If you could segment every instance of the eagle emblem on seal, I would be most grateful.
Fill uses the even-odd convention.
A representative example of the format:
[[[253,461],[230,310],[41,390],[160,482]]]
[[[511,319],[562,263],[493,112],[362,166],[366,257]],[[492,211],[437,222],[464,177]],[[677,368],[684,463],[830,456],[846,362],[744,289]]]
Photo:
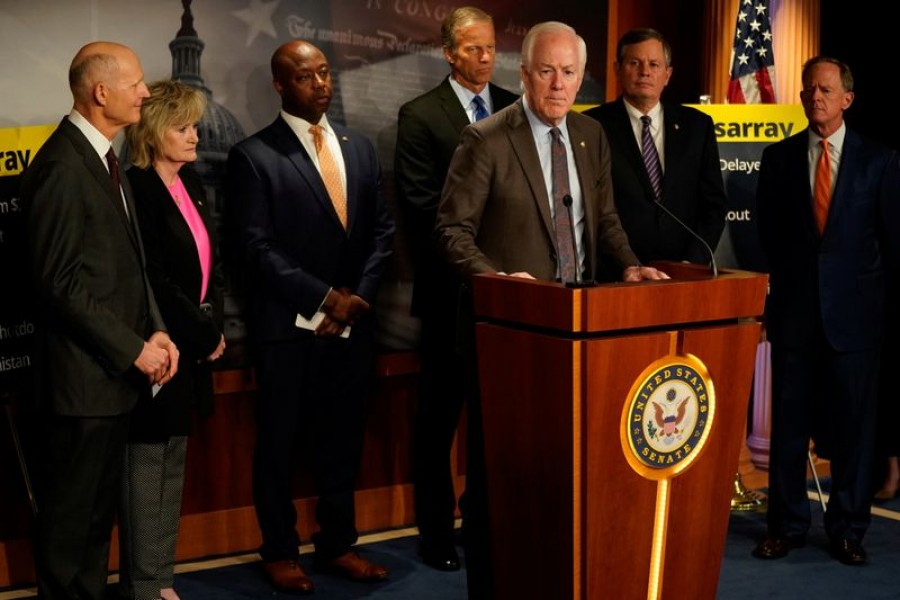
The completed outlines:
[[[654,420],[658,428],[659,433],[658,437],[671,438],[681,432],[680,426],[685,416],[689,398],[685,398],[672,407],[677,398],[677,393],[675,389],[671,387],[666,394],[666,406],[653,400],[654,412]]]

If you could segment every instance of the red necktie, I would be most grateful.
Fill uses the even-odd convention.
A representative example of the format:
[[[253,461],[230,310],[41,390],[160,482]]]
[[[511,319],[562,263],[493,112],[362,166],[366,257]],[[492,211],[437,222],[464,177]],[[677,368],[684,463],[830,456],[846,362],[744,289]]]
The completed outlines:
[[[813,196],[814,204],[814,212],[819,234],[823,234],[828,215],[831,196],[831,164],[829,150],[829,142],[824,138],[820,143],[823,148],[816,165]]]
[[[112,146],[105,155],[108,165],[110,176],[116,188],[119,189],[121,184],[120,179],[118,163],[115,153]]]

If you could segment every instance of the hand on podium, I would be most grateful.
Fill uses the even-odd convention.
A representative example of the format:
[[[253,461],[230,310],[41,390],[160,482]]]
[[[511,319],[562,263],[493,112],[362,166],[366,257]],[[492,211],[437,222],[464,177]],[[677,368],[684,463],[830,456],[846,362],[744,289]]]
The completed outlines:
[[[670,277],[664,272],[653,267],[643,266],[628,266],[623,273],[622,280],[626,282],[632,282],[646,280],[653,280],[670,279]]]

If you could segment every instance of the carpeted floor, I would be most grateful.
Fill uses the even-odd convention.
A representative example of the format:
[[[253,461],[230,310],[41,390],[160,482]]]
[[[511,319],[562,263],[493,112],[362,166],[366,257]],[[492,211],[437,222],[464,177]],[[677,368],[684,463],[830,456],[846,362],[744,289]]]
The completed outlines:
[[[864,543],[871,560],[864,567],[846,567],[828,556],[827,539],[821,524],[822,511],[815,493],[810,495],[815,520],[806,547],[794,551],[786,558],[774,561],[762,561],[751,557],[752,548],[765,533],[765,514],[757,512],[734,512],[731,517],[717,596],[717,600],[797,599],[838,600],[900,599],[900,498],[876,507],[872,523]],[[391,572],[390,580],[380,584],[356,584],[326,575],[312,574],[318,589],[312,597],[318,600],[374,599],[379,600],[462,600],[466,599],[465,572],[442,573],[423,566],[416,554],[416,540],[413,529],[395,533],[400,537],[366,544],[361,548],[364,555],[386,566]],[[255,554],[223,560],[214,569],[203,565],[180,565],[175,586],[183,600],[246,600],[288,598],[293,596],[273,592],[259,567]],[[16,598],[33,598],[33,592],[20,591],[0,593],[0,600]],[[312,573],[310,554],[302,556],[305,567]]]
[[[765,561],[754,558],[751,553],[757,542],[766,535],[765,513],[732,513],[717,595],[717,600],[795,599],[840,600],[900,599],[900,498],[873,507],[872,523],[863,542],[869,557],[869,563],[861,567],[845,566],[830,557],[828,550],[828,539],[822,525],[822,510],[817,494],[810,492],[813,515],[813,525],[804,548],[792,551],[786,558],[772,561]],[[826,477],[822,482],[826,495],[829,481]]]

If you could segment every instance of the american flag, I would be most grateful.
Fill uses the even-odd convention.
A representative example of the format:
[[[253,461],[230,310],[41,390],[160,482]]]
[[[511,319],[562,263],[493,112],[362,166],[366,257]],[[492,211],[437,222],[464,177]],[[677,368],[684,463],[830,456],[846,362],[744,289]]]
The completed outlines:
[[[727,103],[735,104],[775,103],[773,39],[770,21],[768,0],[741,0],[738,11],[736,29],[732,51],[730,80],[727,95]]]

